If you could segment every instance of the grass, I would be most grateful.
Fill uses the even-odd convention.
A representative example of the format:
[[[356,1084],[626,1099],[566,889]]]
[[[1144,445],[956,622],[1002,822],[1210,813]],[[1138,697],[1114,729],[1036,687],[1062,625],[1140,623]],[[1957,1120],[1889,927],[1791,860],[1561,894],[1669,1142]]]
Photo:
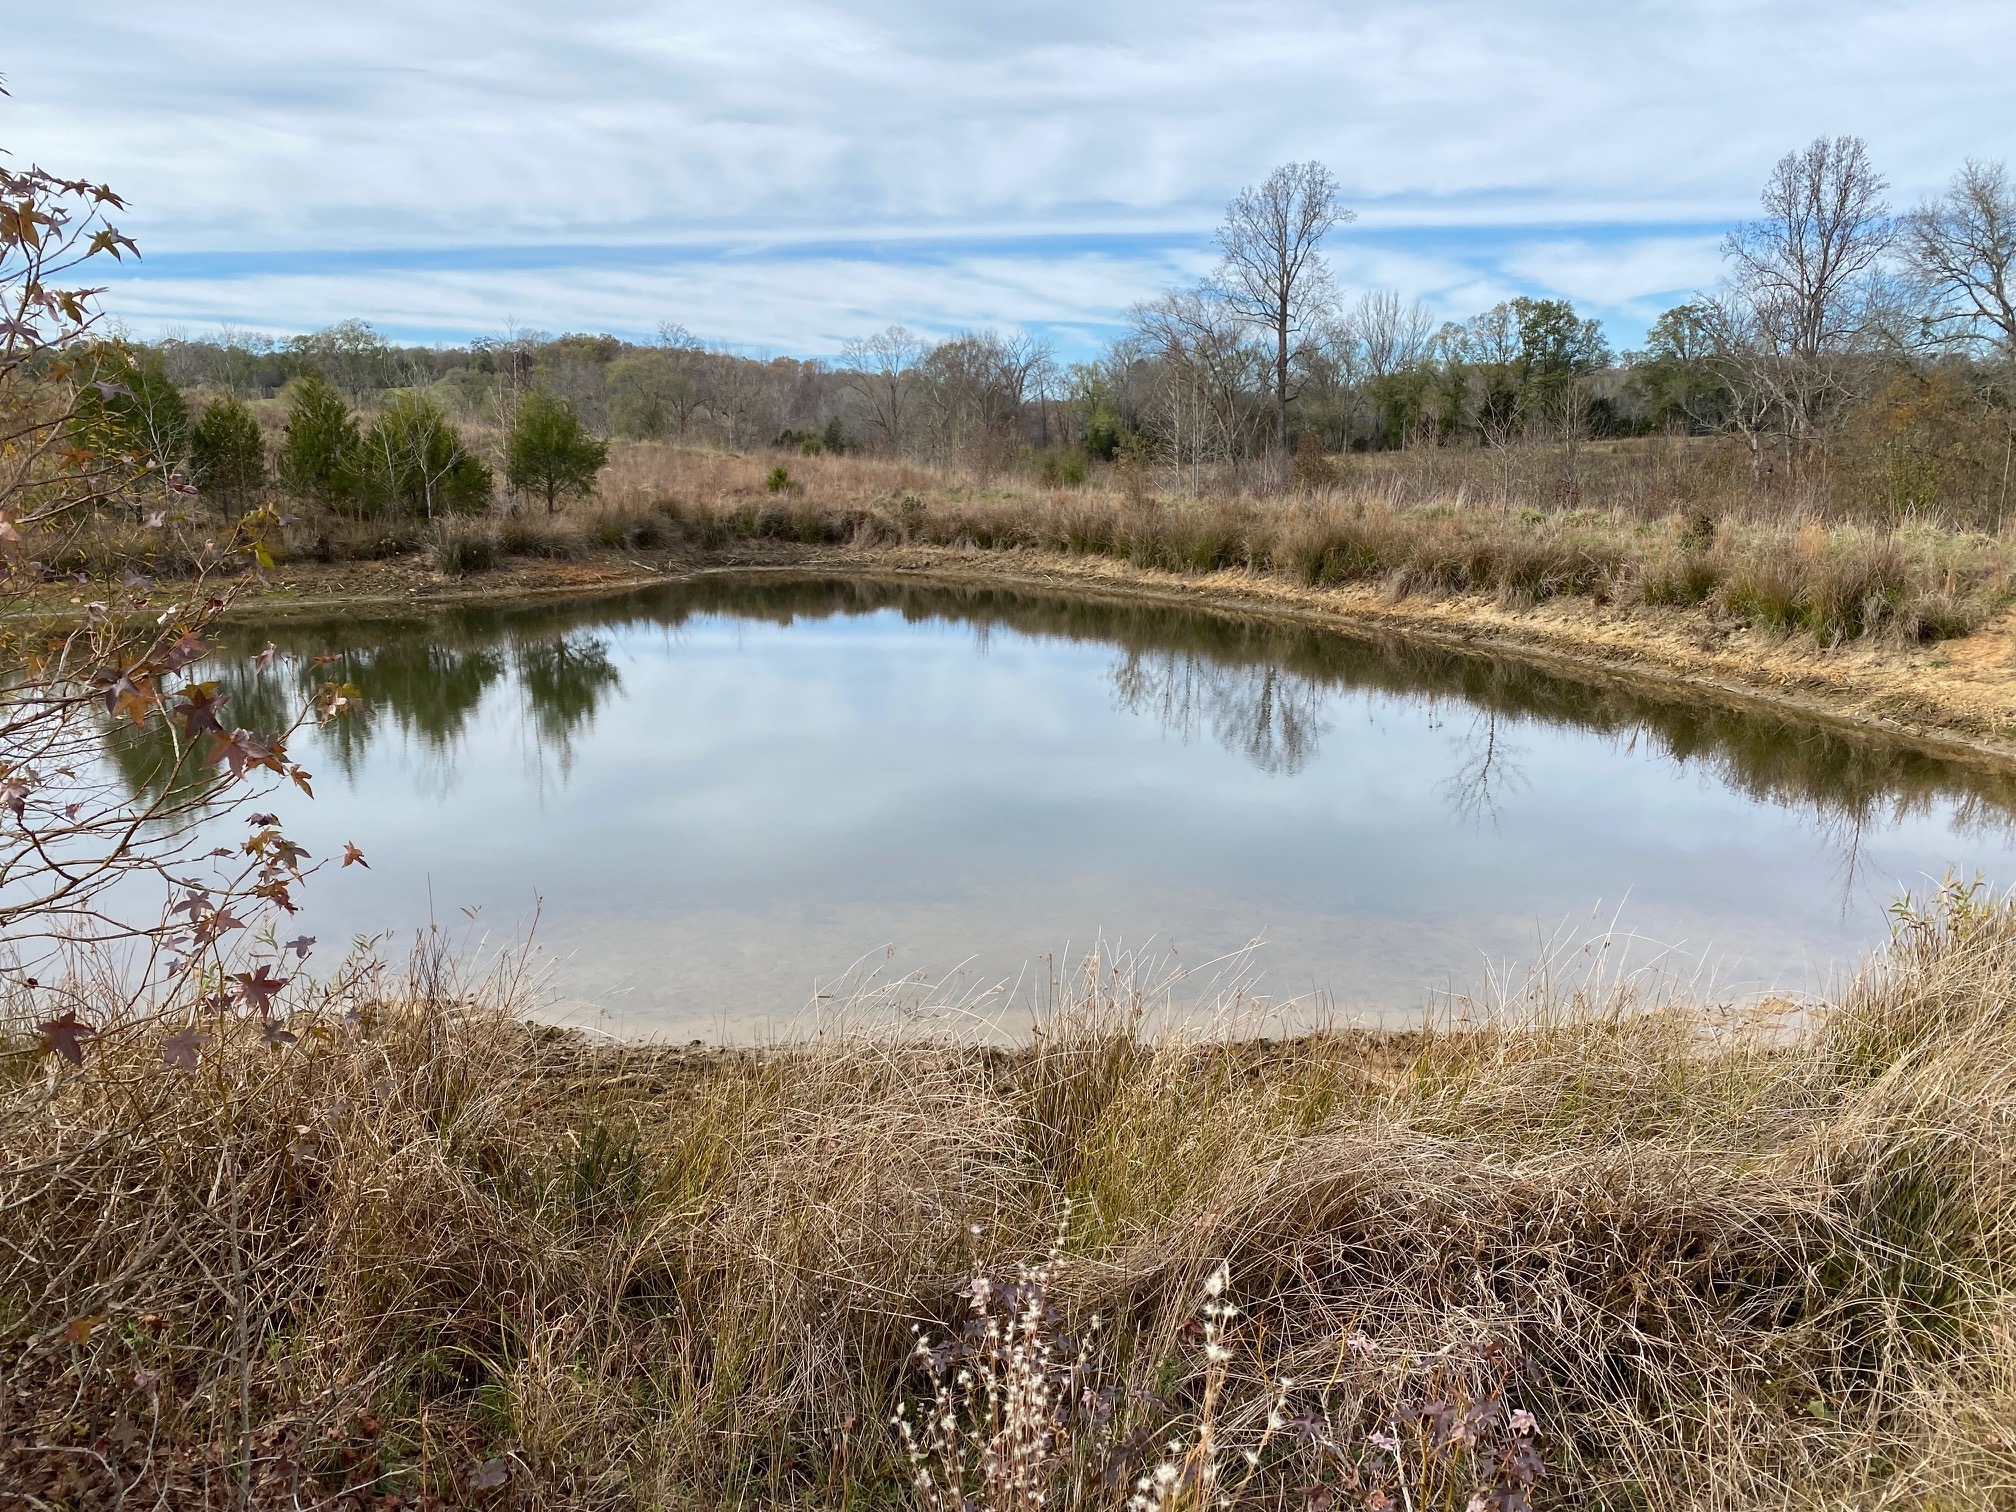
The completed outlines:
[[[1242,573],[1310,588],[1371,587],[1389,597],[1479,595],[1514,611],[1562,598],[1633,608],[1697,608],[1725,624],[1805,636],[1826,647],[1859,640],[1907,644],[1966,636],[2016,599],[2016,550],[2007,539],[1923,520],[1877,525],[1833,520],[1713,492],[1622,493],[1608,507],[1508,508],[1485,502],[1464,477],[1440,478],[1462,459],[1434,454],[1401,476],[1396,458],[1353,459],[1343,482],[1276,498],[1158,499],[1137,486],[1045,488],[1011,476],[985,485],[950,469],[876,458],[792,455],[785,487],[772,454],[739,456],[647,443],[616,447],[596,499],[568,514],[504,513],[440,523],[332,518],[304,509],[272,544],[278,562],[368,560],[428,551],[438,572],[459,578],[512,558],[569,560],[600,552],[716,551],[750,541],[861,548],[914,546],[1101,557],[1172,574]],[[165,534],[109,517],[34,551],[50,572],[119,576],[132,568],[169,579],[187,572],[202,522]],[[1678,449],[1665,471],[1685,476]]]
[[[111,1026],[79,1068],[17,1052],[0,1061],[0,1483],[33,1506],[867,1506],[931,1503],[893,1418],[950,1391],[952,1453],[924,1467],[990,1507],[1045,1506],[1201,1505],[1208,1490],[1254,1505],[1462,1507],[1505,1489],[1520,1444],[1543,1459],[1534,1505],[1583,1508],[2000,1507],[2016,1496],[2016,1018],[2016,905],[1949,887],[1826,1009],[1743,1018],[1633,996],[1632,984],[1590,979],[1462,1025],[1385,1038],[1341,1032],[1281,1043],[1150,1034],[1125,974],[1091,969],[1019,1049],[851,1034],[751,1051],[598,1044],[524,1020],[505,975],[469,984],[431,957],[407,979],[298,995],[287,1049],[224,1022],[193,1076],[163,1064],[158,1017]],[[1220,1266],[1222,1310],[1198,1320]]]

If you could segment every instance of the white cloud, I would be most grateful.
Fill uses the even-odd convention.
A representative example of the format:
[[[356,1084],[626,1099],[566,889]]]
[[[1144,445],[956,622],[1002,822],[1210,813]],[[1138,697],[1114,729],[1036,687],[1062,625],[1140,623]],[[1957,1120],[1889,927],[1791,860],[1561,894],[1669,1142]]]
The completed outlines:
[[[1965,155],[2016,156],[2005,61],[2016,52],[2016,8],[2003,1],[1614,0],[1165,3],[944,5],[943,0],[748,0],[735,7],[639,0],[367,0],[317,7],[232,0],[105,0],[81,49],[71,15],[45,4],[12,15],[3,138],[19,157],[112,182],[135,202],[131,228],[151,252],[448,248],[468,252],[466,280],[409,285],[452,308],[494,326],[507,278],[481,272],[485,249],[543,244],[770,247],[859,245],[859,263],[887,260],[947,324],[1030,319],[1111,295],[1110,319],[1133,297],[1078,250],[1031,245],[1013,272],[956,250],[986,239],[1156,233],[1172,260],[1193,254],[1229,193],[1286,158],[1323,157],[1347,184],[1366,233],[1436,229],[1443,243],[1411,242],[1421,292],[1518,285],[1520,279],[1631,311],[1656,279],[1695,267],[1701,227],[1745,214],[1772,160],[1819,132],[1861,132],[1906,201],[1939,183]],[[671,272],[640,256],[630,293],[685,297],[688,322],[783,342],[851,315],[842,286],[832,316],[814,316],[819,285],[776,260],[769,294],[732,258]],[[193,304],[272,297],[266,323],[298,327],[333,286],[319,275],[184,295]],[[550,324],[645,326],[658,311],[615,309],[625,287],[612,274],[583,288],[581,314]],[[949,247],[919,276],[881,246],[918,241]],[[153,280],[121,289],[136,320],[170,298]],[[353,292],[412,306],[400,280],[363,280]],[[1033,306],[1011,317],[996,301],[1021,289]],[[1632,260],[1604,268],[1622,227]],[[1115,250],[1111,271],[1158,259]],[[360,309],[392,323],[391,304]]]

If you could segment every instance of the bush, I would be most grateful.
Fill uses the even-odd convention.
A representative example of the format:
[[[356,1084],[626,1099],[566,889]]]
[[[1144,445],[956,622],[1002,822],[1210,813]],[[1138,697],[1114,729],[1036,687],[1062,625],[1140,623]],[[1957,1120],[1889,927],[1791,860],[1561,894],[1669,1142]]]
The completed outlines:
[[[1089,456],[1082,446],[1059,443],[1042,449],[1036,456],[1036,470],[1039,480],[1046,486],[1079,486],[1086,482],[1089,471]]]
[[[348,500],[355,494],[355,480],[351,471],[359,441],[358,425],[341,393],[320,375],[309,375],[288,384],[281,394],[287,406],[286,439],[279,452],[279,475],[282,486],[297,496],[331,506]]]
[[[436,570],[447,576],[458,577],[489,570],[496,565],[498,558],[497,542],[485,531],[448,525],[438,534],[432,547],[432,559]]]
[[[419,514],[430,520],[444,514],[479,512],[488,507],[494,487],[490,469],[466,449],[434,400],[403,392],[392,400],[354,446],[348,467],[359,500],[371,512]]]
[[[241,510],[250,504],[266,481],[266,456],[259,426],[249,407],[232,395],[210,401],[190,437],[190,457],[193,480],[199,489],[225,506]]]
[[[549,514],[555,512],[559,497],[570,494],[585,496],[593,491],[597,474],[607,460],[607,444],[587,434],[573,406],[540,390],[531,393],[518,408],[507,442],[507,478],[513,488],[542,494]]]
[[[767,490],[773,494],[785,493],[792,488],[793,481],[787,468],[780,464],[774,467],[770,473],[766,482]]]
[[[569,522],[534,515],[510,514],[499,523],[496,533],[499,549],[504,555],[553,559],[573,559],[582,555],[583,547],[579,533]]]

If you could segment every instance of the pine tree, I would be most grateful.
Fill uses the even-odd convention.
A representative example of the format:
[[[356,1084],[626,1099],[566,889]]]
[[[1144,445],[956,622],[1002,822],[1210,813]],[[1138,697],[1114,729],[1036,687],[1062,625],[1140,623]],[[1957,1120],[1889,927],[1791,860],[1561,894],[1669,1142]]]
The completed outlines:
[[[232,395],[213,399],[204,410],[190,438],[190,459],[194,482],[202,492],[225,506],[242,510],[251,503],[266,481],[266,456],[258,422],[247,405]]]
[[[507,445],[507,479],[514,488],[543,493],[548,514],[555,511],[559,497],[565,494],[587,495],[594,490],[596,475],[607,460],[607,444],[587,433],[572,405],[536,389],[520,406]]]

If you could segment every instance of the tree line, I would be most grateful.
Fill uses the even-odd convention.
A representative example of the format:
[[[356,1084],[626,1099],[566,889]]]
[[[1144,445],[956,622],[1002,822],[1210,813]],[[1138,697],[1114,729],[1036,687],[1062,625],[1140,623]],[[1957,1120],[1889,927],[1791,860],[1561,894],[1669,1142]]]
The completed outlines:
[[[1105,462],[1152,474],[1176,492],[1284,484],[1296,457],[1468,446],[1503,459],[1509,481],[1518,456],[1544,446],[1572,456],[1584,442],[1655,434],[1736,437],[1756,484],[1795,488],[1852,455],[1860,481],[1896,513],[1963,503],[1977,517],[2006,512],[2016,431],[2009,380],[2016,366],[2016,193],[2003,164],[1970,162],[1929,202],[1897,214],[1861,140],[1840,136],[1789,153],[1771,170],[1756,216],[1724,238],[1725,278],[1656,320],[1641,351],[1613,352],[1600,325],[1564,299],[1520,296],[1461,321],[1436,322],[1424,303],[1385,289],[1340,290],[1322,254],[1326,238],[1353,218],[1322,163],[1287,164],[1234,199],[1216,236],[1221,263],[1207,280],[1138,302],[1122,336],[1095,360],[1063,366],[1042,338],[987,330],[931,340],[897,326],[847,343],[836,361],[753,357],[701,342],[673,323],[648,342],[519,331],[461,346],[395,346],[358,320],[282,341],[236,334],[164,340],[145,350],[143,384],[288,401],[290,451],[301,420],[321,439],[315,465],[282,455],[280,479],[365,508],[460,509],[489,487],[471,452],[442,438],[456,423],[512,430],[525,406],[577,450],[594,436],[879,453],[967,464],[986,471],[1027,464],[1052,482],[1074,483]],[[228,491],[240,486],[217,447],[247,421],[228,408],[191,429],[191,467]],[[377,410],[353,440],[334,416],[336,403]],[[575,485],[563,480],[541,490],[549,505]]]

